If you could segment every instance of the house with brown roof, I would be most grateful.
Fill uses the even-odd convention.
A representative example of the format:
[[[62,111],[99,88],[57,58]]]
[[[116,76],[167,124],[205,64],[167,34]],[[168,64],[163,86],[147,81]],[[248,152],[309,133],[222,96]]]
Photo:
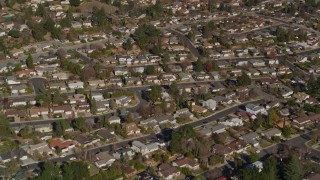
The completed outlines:
[[[14,122],[18,122],[26,120],[28,116],[26,110],[22,109],[18,110],[19,109],[9,109],[5,110],[5,115],[9,121]]]
[[[191,110],[192,108],[192,112],[199,113],[199,114],[203,114],[209,111],[208,110],[208,109],[205,108],[197,105],[192,105]]]
[[[114,130],[112,129],[101,129],[97,131],[96,134],[98,137],[106,141],[116,141],[116,136],[114,134]]]
[[[29,116],[32,117],[37,117],[45,115],[48,115],[49,113],[49,109],[45,107],[32,107],[27,111],[29,112]]]
[[[195,170],[200,168],[198,167],[200,167],[198,162],[194,159],[192,159],[187,157],[183,157],[181,158],[176,160],[172,162],[172,166],[182,168],[187,168],[191,170]]]
[[[73,115],[73,110],[71,106],[72,105],[62,105],[60,106],[53,106],[51,109],[52,114],[53,116],[57,116],[58,114],[59,118],[61,115],[61,118],[64,114],[67,117],[72,117]]]
[[[179,170],[175,167],[165,163],[163,163],[158,166],[158,172],[159,176],[160,176],[167,180],[176,179],[181,174]]]

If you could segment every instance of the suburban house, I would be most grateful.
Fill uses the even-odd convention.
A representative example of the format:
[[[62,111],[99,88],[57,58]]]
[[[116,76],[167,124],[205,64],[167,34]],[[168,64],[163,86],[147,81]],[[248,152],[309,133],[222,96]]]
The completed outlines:
[[[248,133],[240,137],[239,139],[243,140],[248,143],[255,147],[259,145],[259,142],[257,140],[260,136],[255,132],[252,132]]]
[[[98,168],[107,167],[111,166],[116,159],[112,156],[106,151],[98,153],[94,156],[96,156],[96,159],[95,164]]]
[[[242,126],[243,125],[243,121],[241,119],[237,118],[232,118],[225,121],[219,123],[222,124],[223,124],[223,125],[232,127],[235,126]]]
[[[162,177],[166,180],[168,180],[177,179],[180,174],[181,174],[179,170],[175,167],[165,163],[163,163],[159,165],[158,168],[159,175]]]
[[[121,97],[117,97],[115,100],[116,104],[120,106],[128,106],[131,101],[131,98],[126,96],[119,96]]]
[[[17,85],[21,83],[19,80],[17,80],[15,76],[8,76],[7,78],[6,76],[6,81],[8,85]]]
[[[68,87],[71,89],[77,89],[84,88],[84,83],[80,81],[71,81],[73,82],[68,82]]]
[[[116,136],[114,134],[114,130],[110,129],[101,129],[97,131],[96,134],[98,137],[106,141],[114,141],[116,140]]]
[[[70,151],[74,149],[75,147],[75,143],[71,140],[56,139],[52,139],[49,143],[49,147],[53,150],[57,150],[62,152],[63,153],[69,152]]]
[[[41,124],[39,125],[34,125],[34,130],[38,132],[45,133],[54,131],[53,130],[53,128],[51,124]]]
[[[246,107],[246,111],[252,114],[256,115],[260,113],[263,114],[267,114],[267,113],[266,109],[262,106],[255,105],[250,103],[251,104],[248,104],[244,107]]]
[[[24,160],[28,158],[27,153],[25,150],[21,149],[15,149],[17,150],[12,150],[6,153],[0,154],[0,162],[3,163],[7,163],[13,160],[14,159]]]
[[[108,118],[108,122],[111,124],[120,124],[121,122],[121,121],[120,117],[116,116],[110,116],[112,117]]]
[[[204,125],[204,127],[198,132],[202,135],[207,136],[211,136],[213,134],[218,134],[226,132],[226,128],[227,128],[225,125],[221,124],[214,125],[206,124],[208,125]]]
[[[53,106],[51,109],[51,110],[53,117],[61,117],[59,118],[63,117],[64,114],[67,117],[72,117],[73,115],[73,110],[71,106],[72,105],[62,105],[60,106]]]
[[[191,170],[195,170],[200,168],[198,167],[200,167],[198,162],[194,159],[192,159],[187,157],[183,157],[179,159],[178,159],[174,161],[173,160],[172,166],[182,168],[187,168]]]
[[[41,142],[43,143],[40,143],[32,145],[28,145],[23,148],[28,154],[32,155],[36,152],[41,153],[39,154],[43,154],[52,155],[53,153],[51,148],[50,150],[50,148],[46,142]]]
[[[141,153],[143,155],[150,153],[151,153],[158,150],[159,148],[158,144],[157,143],[153,143],[145,144],[139,141],[136,141],[136,140],[132,142],[131,148],[134,152]]]
[[[129,123],[125,125],[125,130],[126,128],[127,135],[133,135],[140,134],[141,131],[134,122],[130,123]]]
[[[275,128],[272,128],[265,130],[260,133],[262,134],[260,135],[265,136],[270,139],[273,137],[280,137],[282,133],[279,129]]]
[[[75,137],[74,140],[77,144],[83,147],[86,147],[91,146],[100,141],[100,139],[96,138],[92,137],[94,136],[79,135]]]

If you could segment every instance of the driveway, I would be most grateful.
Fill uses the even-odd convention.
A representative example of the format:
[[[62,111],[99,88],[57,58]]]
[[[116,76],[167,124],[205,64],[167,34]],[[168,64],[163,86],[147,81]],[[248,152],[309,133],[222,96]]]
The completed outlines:
[[[48,81],[44,78],[39,77],[33,78],[28,81],[33,85],[36,96],[37,95],[41,92],[40,91],[44,86],[44,84]]]

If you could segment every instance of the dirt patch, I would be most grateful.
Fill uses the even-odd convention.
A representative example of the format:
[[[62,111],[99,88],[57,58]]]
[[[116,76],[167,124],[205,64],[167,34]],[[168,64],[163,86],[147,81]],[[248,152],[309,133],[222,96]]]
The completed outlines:
[[[79,10],[80,9],[82,13],[91,13],[94,6],[95,7],[100,8],[104,8],[106,13],[109,14],[114,14],[116,10],[117,10],[119,9],[115,7],[104,3],[102,3],[98,1],[94,1],[90,2],[83,3],[79,6]]]

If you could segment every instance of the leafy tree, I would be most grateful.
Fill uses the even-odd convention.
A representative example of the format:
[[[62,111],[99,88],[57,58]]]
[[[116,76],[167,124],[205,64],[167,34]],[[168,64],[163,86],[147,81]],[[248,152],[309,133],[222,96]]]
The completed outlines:
[[[46,29],[45,30],[41,24],[34,24],[32,28],[32,35],[35,39],[39,41],[40,40],[42,40],[44,36],[45,36],[47,32]]]
[[[175,130],[172,132],[170,145],[169,149],[171,153],[175,153],[179,152],[184,154],[186,150],[187,149],[183,149],[181,145],[181,142],[188,139],[193,138],[196,136],[196,133],[191,125],[188,124],[181,127],[177,130]]]
[[[32,7],[30,6],[28,6],[25,10],[24,12],[25,16],[26,19],[30,19],[33,15],[34,14],[32,10]]]
[[[140,25],[132,35],[132,37],[137,43],[139,47],[143,50],[149,50],[151,49],[158,44],[159,39],[160,31],[153,26],[152,25],[142,24],[144,25]]]
[[[62,97],[60,93],[60,91],[55,91],[52,95],[52,103],[53,103],[61,105],[64,103],[65,100],[66,99]]]
[[[43,4],[39,4],[36,10],[35,15],[41,17],[45,17],[46,16],[46,12],[45,8]]]
[[[11,8],[15,5],[16,1],[17,0],[5,0],[5,5],[9,8]]]
[[[10,30],[8,33],[8,35],[14,38],[19,38],[20,36],[20,32],[17,30]]]
[[[21,63],[17,63],[16,65],[15,63],[15,67],[13,71],[15,72],[23,70],[22,69]]]
[[[251,152],[249,156],[250,163],[253,163],[259,160],[259,155],[255,152]]]
[[[161,96],[162,90],[161,86],[157,85],[153,85],[155,86],[151,86],[151,89],[148,95],[148,99],[152,101],[153,102],[157,101]]]
[[[19,131],[19,136],[24,137],[22,138],[26,138],[30,137],[31,134],[32,136],[32,131],[29,126],[26,126]]]
[[[153,65],[148,65],[146,68],[146,74],[148,75],[152,75],[156,73],[155,68]]]
[[[33,60],[33,56],[32,58],[31,54],[29,54],[26,60],[26,65],[29,69],[33,69],[34,67]]]
[[[90,109],[92,114],[96,114],[97,112],[97,108],[96,101],[93,97],[90,102]]]
[[[127,41],[123,43],[122,48],[126,50],[132,50],[133,46],[132,41],[131,43],[131,39],[128,39]]]
[[[169,87],[169,92],[173,97],[177,97],[179,93],[178,86],[177,82],[175,80],[174,83],[173,81]]]
[[[104,176],[106,179],[107,180],[111,180],[120,178],[122,176],[122,172],[121,169],[114,166],[111,167],[106,170],[104,174],[106,175]]]
[[[61,21],[60,19],[60,24],[62,28],[67,28],[71,27],[71,20],[67,17],[63,18]]]
[[[201,72],[203,69],[203,64],[201,60],[199,58],[194,64],[194,70],[197,72]]]
[[[109,25],[109,23],[107,19],[106,13],[104,9],[105,8],[102,8],[98,9],[94,9],[93,12],[92,19],[92,23],[97,26],[100,27],[104,28],[105,27],[108,25]]]
[[[41,171],[40,176],[39,176],[35,179],[40,180],[57,180],[61,178],[60,175],[60,169],[59,165],[56,165],[54,164],[50,161],[47,162],[46,161]]]
[[[284,180],[301,180],[303,177],[303,168],[299,159],[295,155],[291,154],[288,160],[284,165]]]
[[[237,81],[239,86],[247,86],[251,84],[251,78],[245,73],[241,73],[243,74],[237,77]]]
[[[269,110],[268,113],[268,119],[267,117],[268,121],[268,122],[271,126],[275,121],[279,120],[279,117],[275,109],[273,109],[273,108]]]
[[[217,155],[213,155],[210,157],[209,158],[208,164],[211,165],[215,165],[221,163],[225,162],[224,161],[224,156]]]
[[[216,0],[208,0],[208,8],[209,12],[214,12],[216,8]]]
[[[80,117],[76,119],[73,124],[75,128],[81,131],[81,132],[85,132],[87,128],[86,125],[85,119],[82,117]]]
[[[2,113],[0,113],[0,135],[1,137],[5,137],[12,136],[13,134],[13,132],[10,125],[8,120],[4,114]]]
[[[282,130],[282,133],[285,138],[291,137],[290,136],[292,132],[292,130],[290,126],[284,126]]]
[[[55,22],[53,20],[53,18],[52,20],[49,16],[44,22],[43,24],[43,28],[50,32],[55,26]]]
[[[76,179],[79,180],[84,179],[88,179],[90,175],[89,173],[88,164],[84,162],[80,161],[73,161],[73,162],[65,164],[63,167],[63,171],[62,176],[63,174],[64,179],[68,180],[72,180]]]
[[[79,6],[81,2],[79,1],[81,0],[71,0],[69,1],[71,6],[75,6],[75,7]]]
[[[60,136],[64,135],[66,129],[70,128],[70,123],[68,121],[64,120],[59,120],[53,124],[53,128],[55,133]]]

